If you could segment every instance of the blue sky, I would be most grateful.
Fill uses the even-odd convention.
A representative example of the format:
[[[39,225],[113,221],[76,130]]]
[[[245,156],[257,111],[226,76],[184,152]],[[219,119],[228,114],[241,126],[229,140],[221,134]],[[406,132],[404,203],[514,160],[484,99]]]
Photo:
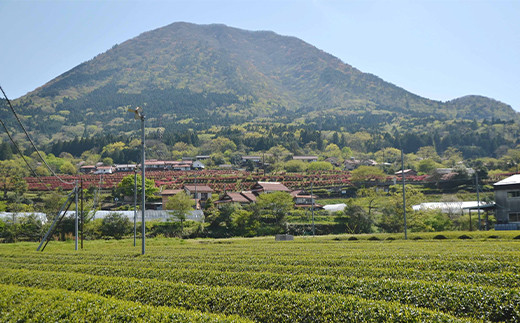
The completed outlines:
[[[385,80],[423,97],[444,101],[471,94],[484,95],[511,105],[515,110],[520,111],[520,1],[507,0],[485,1],[472,0],[460,1],[404,1],[248,0],[199,0],[181,1],[137,0],[133,1],[113,0],[102,1],[72,0],[52,1],[0,0],[0,26],[2,33],[0,52],[0,84],[11,99],[19,97],[83,62],[107,50],[113,46],[147,31],[179,21],[203,24],[218,23],[249,30],[270,30],[282,35],[295,36],[337,57],[362,71],[374,74]]]

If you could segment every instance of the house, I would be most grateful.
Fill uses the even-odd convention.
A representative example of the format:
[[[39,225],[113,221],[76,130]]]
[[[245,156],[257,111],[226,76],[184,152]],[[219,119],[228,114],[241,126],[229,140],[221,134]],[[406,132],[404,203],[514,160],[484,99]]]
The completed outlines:
[[[246,197],[247,199],[251,201],[251,203],[255,203],[256,201],[256,195],[251,192],[252,191],[242,191],[241,194],[242,195]]]
[[[321,208],[323,206],[315,203],[316,196],[314,195],[309,194],[302,190],[298,190],[290,193],[293,198],[295,205],[293,205],[297,208],[312,208],[314,205],[314,209]]]
[[[144,164],[146,169],[147,170],[151,171],[158,170],[164,170],[166,169],[166,165],[164,161],[154,160],[156,159],[152,159],[150,160],[146,160]]]
[[[333,165],[333,166],[338,167],[340,166],[339,159],[336,157],[329,157],[324,160],[327,162],[328,162]]]
[[[87,174],[89,174],[95,172],[96,168],[96,166],[92,165],[84,165],[80,167],[80,173]]]
[[[212,188],[206,185],[199,185],[191,184],[189,185],[184,185],[183,189],[186,193],[187,194],[196,200],[206,201],[210,198],[213,191],[213,189]]]
[[[94,174],[112,174],[114,172],[114,168],[111,166],[98,166],[94,172]]]
[[[520,174],[515,174],[500,181],[494,184],[495,199],[496,205],[496,218],[497,224],[495,227],[496,230],[502,230],[506,229],[511,230],[520,230]]]
[[[376,166],[379,164],[374,160],[370,159],[362,160],[358,160],[354,158],[356,157],[351,157],[350,159],[346,159],[344,162],[344,169],[350,171],[355,169],[359,167],[360,166]]]
[[[240,204],[248,204],[256,202],[256,196],[250,192],[245,191],[247,192],[229,192],[225,194],[217,201],[214,203],[217,204],[233,203]]]
[[[183,189],[164,189],[160,194],[162,198],[162,202],[163,208],[166,204],[169,198],[183,191],[181,190]]]
[[[397,176],[402,176],[402,173],[404,173],[405,177],[408,176],[416,176],[417,174],[418,173],[414,170],[410,169],[405,169],[404,171],[400,170],[394,173]]]
[[[196,170],[202,170],[206,167],[205,166],[200,160],[197,160],[193,162],[191,166],[191,169]]]
[[[281,183],[277,182],[257,182],[252,188],[251,190],[253,194],[258,195],[262,193],[270,193],[279,191],[286,192],[290,192],[291,190]]]
[[[165,161],[165,169],[168,170],[182,171],[191,170],[193,161],[189,160],[185,160],[181,161]]]
[[[249,161],[254,163],[259,164],[262,162],[262,157],[258,156],[242,156],[241,159],[241,163],[244,164],[248,162]]]
[[[137,165],[133,164],[117,164],[113,167],[115,167],[115,172],[132,172],[136,169]]]
[[[293,160],[299,160],[307,162],[314,162],[318,161],[318,156],[293,156]]]
[[[445,176],[452,174],[457,173],[462,170],[465,170],[468,176],[471,176],[475,174],[475,170],[472,168],[467,168],[463,166],[462,167],[454,168],[437,168],[433,171],[436,175]]]

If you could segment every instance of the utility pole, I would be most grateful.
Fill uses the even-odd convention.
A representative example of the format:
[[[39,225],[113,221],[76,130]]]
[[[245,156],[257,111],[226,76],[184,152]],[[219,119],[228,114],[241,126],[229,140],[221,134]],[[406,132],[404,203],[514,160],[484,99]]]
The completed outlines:
[[[142,159],[141,157],[142,163],[142,253],[144,256],[145,252],[145,119],[144,115],[140,113],[141,124],[142,146]]]
[[[84,231],[84,209],[83,205],[84,199],[83,184],[82,177],[80,177],[80,187],[81,197],[80,195],[81,205],[80,211],[81,217],[81,225],[80,223],[81,229],[81,249],[83,249]]]
[[[129,112],[133,112],[135,114],[134,118],[137,120],[141,120],[141,129],[142,151],[141,159],[142,171],[142,202],[141,200],[142,206],[142,254],[145,255],[145,116],[142,112],[142,108],[138,107],[135,109],[128,109]]]
[[[404,162],[404,155],[403,148],[401,148],[401,152],[402,172],[402,185],[403,201],[403,205],[404,225],[404,230],[405,240],[407,240],[407,226],[406,209],[406,205],[405,186],[405,181]]]
[[[137,210],[136,205],[137,207],[137,164],[136,167],[134,169],[134,220],[134,234],[133,245],[135,248],[136,244],[136,224],[137,214]]]
[[[78,182],[76,179],[75,184],[75,228],[75,249],[77,252],[78,248],[78,243],[79,237],[78,233],[79,229],[79,225],[78,219],[79,221],[78,206]]]
[[[314,205],[313,188],[313,181],[311,181],[311,198],[312,204],[311,208],[312,216],[312,232],[313,238],[315,235],[315,230],[314,213]]]
[[[479,190],[478,173],[475,169],[475,179],[476,187],[477,201],[478,219],[478,229],[480,232],[481,228],[481,220],[480,205]]]

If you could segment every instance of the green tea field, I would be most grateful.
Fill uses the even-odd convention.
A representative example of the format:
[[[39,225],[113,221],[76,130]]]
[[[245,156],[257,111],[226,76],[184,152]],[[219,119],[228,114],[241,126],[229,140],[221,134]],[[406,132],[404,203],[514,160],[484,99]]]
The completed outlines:
[[[52,241],[44,252],[36,252],[37,243],[1,244],[0,252],[0,322],[51,322],[55,321],[146,322],[367,322],[443,322],[520,321],[520,241],[511,235],[488,237],[483,235],[468,239],[449,238],[444,240],[425,238],[418,240],[393,240],[385,238],[375,241],[363,237],[353,242],[345,236],[309,237],[296,237],[294,241],[275,242],[274,237],[242,239],[202,240],[184,240],[160,238],[147,239],[146,255],[141,255],[140,243],[134,248],[131,240],[87,241],[83,250],[74,251],[74,243]]]

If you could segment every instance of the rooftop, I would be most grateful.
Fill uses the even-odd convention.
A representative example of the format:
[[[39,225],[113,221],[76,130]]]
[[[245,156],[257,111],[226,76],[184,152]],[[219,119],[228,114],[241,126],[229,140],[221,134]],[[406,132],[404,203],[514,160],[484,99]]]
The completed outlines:
[[[520,174],[515,174],[500,181],[492,185],[496,186],[509,185],[520,184]]]
[[[196,191],[199,193],[209,193],[213,192],[213,189],[210,187],[206,185],[184,185],[184,188],[189,191],[191,192],[195,192]]]

